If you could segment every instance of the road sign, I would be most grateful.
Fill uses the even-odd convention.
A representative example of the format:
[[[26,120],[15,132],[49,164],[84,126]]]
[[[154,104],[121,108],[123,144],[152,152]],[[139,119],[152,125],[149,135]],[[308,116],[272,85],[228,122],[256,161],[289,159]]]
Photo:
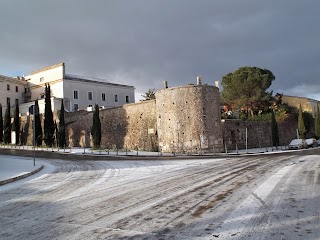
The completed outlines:
[[[35,105],[33,105],[29,107],[29,113],[32,114],[36,115],[39,114],[39,107]]]

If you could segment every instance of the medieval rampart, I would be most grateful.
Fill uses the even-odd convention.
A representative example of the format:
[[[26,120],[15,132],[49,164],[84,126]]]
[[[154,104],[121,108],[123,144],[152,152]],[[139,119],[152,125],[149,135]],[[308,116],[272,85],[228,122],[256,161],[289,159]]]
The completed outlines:
[[[156,135],[156,125],[155,104],[155,100],[151,100],[149,101],[145,101],[133,104],[129,104],[119,107],[107,109],[101,109],[99,113],[101,122],[102,134],[101,145],[105,148],[131,149],[158,150],[158,143]],[[66,129],[67,143],[68,146],[90,146],[90,135],[92,123],[93,112],[81,111],[76,111],[78,112],[66,113],[65,118],[67,125]]]
[[[102,148],[135,149],[153,151],[197,153],[202,152],[223,152],[225,146],[229,149],[242,149],[246,147],[246,126],[248,135],[248,148],[272,146],[271,129],[270,122],[246,122],[239,120],[226,120],[221,123],[219,88],[200,84],[194,85],[189,85],[181,87],[166,88],[156,93],[156,100],[152,100],[129,104],[119,107],[100,110],[100,117],[102,128],[102,139],[101,144]],[[91,146],[90,134],[92,123],[93,112],[83,111],[65,113],[67,146],[76,147]],[[287,145],[296,135],[297,120],[293,117],[289,117],[286,121],[278,123],[280,140],[280,145]],[[21,120],[21,144],[32,145],[32,122],[33,116],[23,116]],[[58,124],[57,114],[55,112],[54,117]]]
[[[227,149],[246,149],[246,127],[247,129],[247,139],[248,148],[264,148],[268,146],[272,146],[271,122],[267,121],[247,121],[249,122],[234,119],[226,120],[222,121],[223,136],[224,142]],[[289,144],[292,139],[297,138],[296,132],[297,124],[297,120],[294,115],[290,115],[287,119],[278,123],[279,137],[280,145],[284,146]],[[312,128],[308,136],[312,138],[314,131]]]
[[[156,93],[156,110],[159,147],[162,151],[169,152],[196,152],[203,151],[208,152],[221,151],[223,146],[222,137],[219,94],[219,89],[216,87],[205,85],[189,85],[187,86],[164,89]]]

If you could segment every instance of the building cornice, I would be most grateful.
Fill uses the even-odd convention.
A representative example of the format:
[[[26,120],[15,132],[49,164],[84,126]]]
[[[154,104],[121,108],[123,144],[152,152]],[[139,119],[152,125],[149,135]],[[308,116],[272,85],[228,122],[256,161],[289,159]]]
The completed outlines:
[[[77,77],[72,75],[66,74],[64,80],[68,80],[80,82],[84,82],[97,84],[106,85],[122,87],[133,88],[134,90],[134,86],[129,85],[119,84],[108,82],[104,82],[101,80],[102,81],[95,80],[91,80],[83,78]]]
[[[45,71],[56,68],[62,66],[66,65],[65,64],[64,62],[62,63],[60,63],[46,67],[38,70],[36,70],[32,72],[31,71],[31,75]]]
[[[22,80],[15,78],[2,75],[0,75],[0,82],[3,81],[17,83],[25,85],[27,84],[27,81],[26,80]]]
[[[48,82],[35,85],[28,87],[31,89],[37,89],[35,88],[45,87],[46,84],[48,84],[52,86],[52,84],[59,83],[57,82],[62,82],[62,79],[57,79],[59,80],[56,80]]]

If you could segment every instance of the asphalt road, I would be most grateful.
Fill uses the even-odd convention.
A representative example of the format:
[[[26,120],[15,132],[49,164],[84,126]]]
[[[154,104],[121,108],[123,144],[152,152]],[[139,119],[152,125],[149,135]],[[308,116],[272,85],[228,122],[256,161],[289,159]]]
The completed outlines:
[[[30,180],[4,188],[0,186],[0,239],[319,239],[320,193],[320,157],[317,149],[298,153],[225,158],[179,160],[85,161],[41,160],[47,170]]]

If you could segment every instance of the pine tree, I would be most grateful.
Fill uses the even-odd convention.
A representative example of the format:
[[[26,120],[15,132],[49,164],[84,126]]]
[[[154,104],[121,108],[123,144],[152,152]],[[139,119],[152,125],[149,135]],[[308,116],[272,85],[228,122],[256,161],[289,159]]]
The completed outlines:
[[[11,121],[10,106],[10,102],[8,102],[5,114],[4,123],[4,143],[9,144],[7,143],[11,143]]]
[[[319,104],[317,104],[317,108],[315,118],[315,138],[318,139],[320,138],[320,117]]]
[[[51,100],[50,85],[48,84],[46,84],[45,89],[45,107],[44,130],[44,140],[46,145],[50,147],[53,145],[54,139],[54,133],[55,129],[54,125],[52,109],[51,104]]]
[[[2,109],[2,105],[0,102],[0,143],[4,142],[3,141],[3,122]]]
[[[271,125],[272,135],[272,140],[273,146],[274,146],[278,147],[279,145],[279,137],[278,124],[277,124],[275,116],[274,111],[272,111]]]
[[[15,143],[18,144],[19,144],[20,136],[20,123],[19,110],[19,106],[20,105],[16,104],[15,109],[14,118],[14,122],[12,126],[12,130],[15,131],[15,141],[16,139]]]
[[[35,132],[36,144],[37,146],[41,146],[42,144],[42,129],[40,115],[38,101],[37,99],[35,102],[35,108],[37,109],[34,113],[35,128]]]
[[[59,114],[59,123],[58,134],[57,139],[59,147],[62,148],[66,146],[65,129],[64,111],[64,103],[62,98],[60,113]]]
[[[91,129],[91,133],[92,135],[94,148],[96,148],[100,147],[101,139],[101,124],[99,116],[99,108],[97,104],[95,106],[95,110],[93,116],[93,124]]]
[[[305,139],[306,130],[303,118],[303,114],[301,105],[300,103],[299,110],[298,124],[298,128],[299,136],[301,139]]]

